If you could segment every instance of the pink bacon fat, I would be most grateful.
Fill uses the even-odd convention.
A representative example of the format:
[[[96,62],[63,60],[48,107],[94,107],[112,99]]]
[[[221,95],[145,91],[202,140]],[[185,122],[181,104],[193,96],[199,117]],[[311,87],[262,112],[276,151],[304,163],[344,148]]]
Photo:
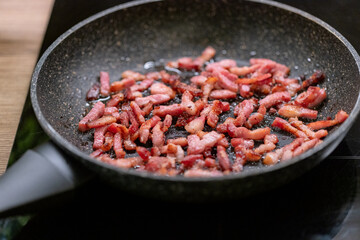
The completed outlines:
[[[315,86],[325,79],[325,73],[317,71],[301,83],[300,77],[289,77],[290,69],[286,66],[269,59],[259,58],[251,58],[249,66],[237,66],[235,59],[225,59],[217,61],[214,57],[216,53],[214,48],[208,47],[196,57],[181,57],[167,64],[168,67],[187,71],[182,74],[174,74],[165,70],[143,73],[127,70],[123,72],[120,79],[111,83],[108,72],[101,71],[99,82],[93,83],[85,98],[94,106],[79,122],[79,132],[91,131],[94,135],[93,151],[90,155],[98,160],[120,168],[131,168],[137,171],[146,171],[159,175],[193,177],[213,177],[242,172],[249,162],[262,162],[266,165],[271,165],[288,160],[301,154],[321,143],[323,138],[328,135],[328,131],[324,129],[344,122],[349,115],[341,109],[333,119],[314,121],[318,116],[318,111],[311,108],[318,107],[327,97],[325,89]],[[294,141],[280,148],[278,134],[285,131],[293,135]],[[126,159],[127,154],[136,155]],[[306,125],[301,119],[306,119]]]

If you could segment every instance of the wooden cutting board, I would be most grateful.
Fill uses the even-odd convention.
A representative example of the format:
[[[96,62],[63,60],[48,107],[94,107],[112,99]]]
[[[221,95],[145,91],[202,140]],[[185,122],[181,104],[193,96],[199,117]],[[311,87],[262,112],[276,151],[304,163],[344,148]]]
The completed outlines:
[[[5,171],[12,146],[19,122],[22,110],[28,90],[32,72],[36,62],[46,28],[51,12],[53,0],[5,0],[0,2],[0,175]]]

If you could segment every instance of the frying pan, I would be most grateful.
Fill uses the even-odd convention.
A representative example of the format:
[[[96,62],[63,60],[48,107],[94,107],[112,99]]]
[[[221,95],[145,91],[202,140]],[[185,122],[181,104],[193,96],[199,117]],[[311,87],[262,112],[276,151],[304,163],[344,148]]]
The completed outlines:
[[[277,187],[294,179],[312,168],[328,156],[342,140],[356,119],[359,112],[360,66],[360,58],[348,41],[330,26],[318,19],[304,12],[285,5],[270,1],[215,0],[211,1],[191,0],[178,1],[174,0],[162,1],[151,0],[133,2],[117,6],[99,13],[79,23],[58,38],[47,50],[36,65],[31,82],[31,99],[35,113],[41,125],[53,142],[26,153],[0,180],[0,210],[10,212],[17,207],[73,188],[94,174],[103,180],[124,190],[144,196],[161,199],[180,201],[212,201],[246,196]],[[270,167],[247,167],[243,173],[214,178],[193,178],[158,176],[150,173],[116,168],[96,160],[88,156],[92,149],[92,133],[80,133],[77,128],[80,119],[86,108],[85,95],[90,86],[97,80],[99,71],[108,71],[112,81],[119,79],[123,71],[128,69],[142,70],[145,63],[153,61],[174,59],[184,56],[197,56],[208,44],[218,50],[217,59],[230,58],[245,62],[251,57],[269,58],[289,66],[294,77],[303,74],[311,74],[314,69],[321,69],[326,73],[327,79],[321,86],[326,88],[329,97],[319,111],[319,118],[333,117],[338,110],[342,109],[350,114],[349,118],[341,125],[331,129],[329,135],[322,144],[289,161]]]

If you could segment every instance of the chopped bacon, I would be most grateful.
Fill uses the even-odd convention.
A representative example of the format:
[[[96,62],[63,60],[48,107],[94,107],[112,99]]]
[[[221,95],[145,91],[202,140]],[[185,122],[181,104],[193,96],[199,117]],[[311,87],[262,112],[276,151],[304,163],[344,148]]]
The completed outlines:
[[[202,53],[199,57],[200,58],[204,60],[204,61],[208,61],[212,59],[215,55],[216,54],[216,50],[213,47],[209,46],[205,48]]]
[[[130,134],[134,134],[138,129],[139,128],[139,124],[135,115],[130,105],[129,104],[125,104],[122,106],[122,110],[126,112],[128,115],[129,119],[131,123],[131,125],[129,129]]]
[[[161,122],[158,122],[152,130],[152,138],[153,146],[161,148],[164,144],[165,140],[164,133],[161,129]]]
[[[127,150],[135,150],[136,148],[136,144],[131,140],[130,135],[128,137],[124,139],[123,144],[124,142],[124,148]]]
[[[218,122],[219,118],[219,113],[220,115],[223,111],[228,109],[228,107],[223,103],[218,100],[214,100],[216,101],[213,101],[211,109],[207,117],[207,124],[212,127],[215,128]]]
[[[136,103],[137,102],[132,101],[130,104],[130,106],[132,109],[135,115],[136,116],[139,123],[142,124],[146,121],[145,120],[144,116],[145,114]]]
[[[240,92],[240,96],[242,96],[244,98],[248,98],[253,96],[253,92],[251,92],[251,89],[249,85],[239,84]]]
[[[165,116],[164,122],[163,120],[163,125],[161,130],[164,132],[168,131],[168,130],[170,127],[172,123],[172,116],[168,114]]]
[[[252,140],[241,138],[232,138],[231,141],[231,145],[234,147],[241,145],[249,149],[255,148],[254,147],[254,140]]]
[[[343,122],[348,118],[348,114],[345,111],[341,110],[334,116],[336,117],[332,120],[322,120],[314,122],[307,124],[307,126],[313,130],[317,130],[319,129],[331,127],[335,125],[339,124]]]
[[[238,95],[234,92],[229,90],[213,90],[210,94],[209,98],[210,97],[212,99],[230,99],[238,97],[236,96]]]
[[[135,80],[132,78],[126,78],[120,81],[116,81],[112,83],[111,83],[110,87],[110,91],[113,92],[118,92],[122,90],[130,87],[135,84]]]
[[[237,67],[232,67],[230,68],[230,72],[239,76],[244,76],[252,73],[256,71],[260,66],[260,64],[254,64],[254,65],[247,67],[249,66]]]
[[[142,81],[141,80],[140,84],[136,84],[131,86],[130,89],[131,92],[142,91],[146,90],[147,89],[151,86],[152,86],[152,85],[154,81],[154,79],[146,79]]]
[[[147,162],[149,159],[151,155],[151,154],[145,147],[137,146],[136,149],[136,151],[140,157],[145,161],[143,162]]]
[[[99,98],[100,90],[100,85],[98,83],[94,83],[87,93],[86,96],[86,100],[88,101],[97,100]]]
[[[326,98],[326,94],[325,89],[320,89],[322,88],[310,86],[306,91],[297,96],[297,97],[294,102],[295,104],[303,107],[312,108],[318,105]]]
[[[123,101],[124,99],[125,98],[123,93],[121,92],[119,93],[118,93],[114,95],[113,94],[111,98],[106,104],[106,106],[109,107],[117,107],[119,103]]]
[[[189,115],[195,115],[197,113],[197,109],[194,102],[192,101],[193,97],[193,96],[189,91],[185,91],[182,96],[182,100],[181,104],[185,110]]]
[[[174,167],[175,166],[175,162],[171,159],[166,157],[155,157],[153,156],[149,158],[148,162],[145,166],[145,169],[150,172],[159,173],[165,173],[166,175],[167,170]]]
[[[146,73],[145,76],[146,79],[157,80],[161,78],[161,76],[160,72],[148,72],[150,73]]]
[[[184,166],[185,167],[187,168],[191,168],[197,160],[203,160],[204,158],[202,154],[196,154],[194,155],[188,155],[185,157],[184,158],[181,162]]]
[[[100,158],[100,160],[104,162],[114,166],[116,167],[129,169],[139,165],[142,163],[142,159],[139,157],[134,157],[130,158],[123,158],[119,159],[105,158]]]
[[[174,84],[172,86],[174,90],[178,91],[178,92],[183,94],[185,91],[189,91],[192,95],[196,97],[197,96],[202,96],[202,90],[195,87],[182,82],[178,80],[176,80]]]
[[[204,103],[207,103],[212,90],[213,90],[214,86],[217,81],[217,78],[211,77],[207,79],[205,83],[202,87],[202,91],[203,95],[202,99]]]
[[[217,76],[218,81],[217,82],[222,88],[227,89],[234,92],[238,92],[238,84],[234,81],[237,80],[237,76],[231,73],[226,70],[222,70],[216,69],[213,73],[216,78]]]
[[[158,115],[156,116],[164,117],[168,114],[172,116],[178,116],[182,114],[185,110],[183,106],[180,104],[172,104],[174,105],[163,106],[159,106],[154,108],[153,115]]]
[[[323,129],[344,122],[348,116],[347,112],[339,111],[334,118],[310,123],[306,125],[297,118],[316,119],[318,112],[310,108],[317,107],[326,97],[325,89],[314,86],[325,79],[323,72],[317,71],[309,77],[289,78],[290,69],[286,66],[269,59],[259,58],[250,58],[250,66],[237,67],[237,62],[231,58],[218,61],[211,61],[217,51],[211,47],[207,47],[197,58],[183,57],[168,63],[167,70],[176,72],[176,74],[170,74],[164,70],[145,74],[128,70],[123,72],[121,79],[110,84],[109,73],[100,72],[100,83],[94,84],[87,94],[87,101],[98,101],[89,112],[79,123],[79,131],[86,131],[95,128],[92,157],[115,166],[125,168],[134,168],[138,171],[148,171],[160,175],[174,176],[182,174],[186,177],[205,177],[220,176],[234,172],[241,172],[247,162],[263,160],[264,165],[272,165],[280,161],[285,161],[303,153],[321,143],[323,138],[328,135],[328,131]],[[275,131],[285,131],[294,135],[296,139],[283,147],[276,149],[279,138],[271,132],[271,128]],[[267,126],[269,119],[263,122],[267,115],[275,118],[270,127],[251,129],[256,125]],[[139,157],[125,159],[126,151],[136,151]],[[175,134],[179,129],[179,136],[186,136],[166,140],[165,133]],[[141,146],[137,146],[135,142],[148,145],[149,137],[152,143],[151,150]],[[192,71],[183,73],[170,67]],[[220,114],[232,110],[226,118]],[[99,98],[111,95],[109,100]],[[276,114],[289,120],[274,116]],[[237,101],[238,93],[242,96]],[[301,90],[305,91],[295,96]],[[176,124],[172,127],[173,119]],[[228,156],[227,151],[233,152]],[[102,102],[106,101],[106,108]],[[214,100],[208,103],[209,98]],[[304,81],[299,84],[299,79]]]
[[[106,126],[112,123],[114,123],[116,122],[116,118],[112,116],[107,115],[92,121],[88,122],[87,125],[88,128],[98,128],[104,126]]]
[[[94,132],[94,136],[93,149],[97,149],[101,148],[104,142],[105,138],[105,133],[107,130],[108,126],[104,126],[102,127],[96,128]]]
[[[154,116],[148,120],[143,124],[141,126],[139,130],[140,136],[140,141],[141,143],[145,143],[147,142],[150,135],[150,129],[152,128],[161,120],[160,117],[156,116]]]
[[[256,130],[250,130],[244,127],[240,127],[236,128],[235,125],[231,124],[229,124],[228,127],[228,132],[231,137],[240,138],[244,138],[248,139],[259,140],[264,139],[265,136],[269,134],[270,134],[270,129],[269,127],[254,129]]]
[[[205,121],[206,117],[205,116],[201,116],[197,118],[196,118],[187,124],[185,126],[186,131],[192,134],[197,133],[195,132],[202,131],[204,129]]]
[[[124,94],[126,99],[131,100],[135,100],[137,98],[142,97],[142,93],[138,91],[131,91],[131,89],[129,88],[125,90],[125,94]]]
[[[100,90],[100,94],[104,97],[109,96],[110,92],[110,79],[109,74],[110,73],[101,71],[100,74],[100,83],[101,85]]]
[[[227,155],[225,147],[218,145],[217,148],[217,156],[219,163],[220,166],[223,171],[231,170],[231,163],[229,159],[228,154]]]
[[[220,139],[224,137],[224,136],[214,131],[211,132],[206,134],[205,134],[201,140],[200,139],[197,135],[193,134],[188,136],[187,138],[188,142],[188,149],[187,151],[189,155],[194,154],[198,154],[203,152],[206,148],[215,146],[215,145]]]
[[[188,145],[188,142],[186,138],[185,137],[182,137],[174,139],[169,139],[167,140],[167,144],[171,144],[170,143],[181,146],[182,147],[184,147]]]
[[[136,98],[135,101],[140,107],[142,107],[150,103],[157,105],[157,104],[161,104],[167,102],[171,99],[169,95],[165,94],[155,94],[146,97]]]
[[[266,109],[264,105],[260,105],[260,106],[257,112],[249,116],[249,117],[246,123],[245,124],[246,127],[250,129],[255,125],[259,124],[264,118],[265,113],[266,115]]]
[[[317,138],[314,138],[314,139],[307,141],[303,143],[293,151],[293,153],[292,157],[298,156],[299,155],[312,148],[320,142],[321,142],[321,140]]]
[[[234,115],[237,116],[237,117],[234,122],[235,126],[241,126],[245,123],[247,119],[253,111],[254,109],[254,102],[251,100],[244,100],[235,107],[234,111]]]
[[[304,138],[297,138],[290,143],[291,144],[286,145],[283,147],[272,152],[267,153],[263,161],[264,164],[267,165],[273,165],[277,163],[279,160],[283,161],[287,160],[291,158],[293,154],[293,150],[299,146],[304,142]]]
[[[257,77],[249,78],[241,78],[237,79],[237,81],[235,82],[242,84],[259,84],[267,80],[268,79],[269,79],[273,76],[269,73],[266,73],[266,74],[255,76]]]
[[[114,134],[110,132],[106,132],[104,136],[104,142],[102,146],[101,145],[101,149],[105,152],[108,151],[113,147],[114,135]]]
[[[296,118],[290,118],[289,121],[291,125],[304,132],[310,139],[319,138],[319,139],[324,137],[327,136],[328,132],[327,130],[320,130],[316,132],[314,132],[307,126],[301,121],[300,121]]]
[[[101,117],[104,113],[105,105],[101,102],[97,102],[90,111],[79,123],[79,130],[83,132],[89,129],[90,128],[86,125],[89,121],[93,121]]]
[[[202,86],[206,83],[207,77],[200,75],[196,75],[198,76],[194,76],[189,80],[193,83],[197,85]]]
[[[290,123],[283,119],[278,117],[276,117],[271,126],[274,127],[276,127],[280,129],[288,132],[294,135],[298,138],[307,138],[307,135],[303,132],[293,127]]]
[[[137,72],[136,72],[129,70],[127,70],[123,72],[121,76],[122,78],[126,78],[133,79],[136,81],[140,81],[145,79],[145,76]]]
[[[104,154],[104,151],[102,149],[98,149],[96,150],[90,154],[91,157],[96,158],[97,158]]]
[[[125,126],[127,127],[131,126],[129,124],[129,114],[128,116],[127,112],[121,112],[119,118],[120,123]]]
[[[290,101],[291,100],[291,96],[289,92],[277,92],[266,96],[266,97],[260,100],[259,103],[260,105],[264,105],[267,108],[269,108],[273,106],[281,103]]]
[[[264,144],[262,144],[253,151],[258,154],[263,154],[267,152],[270,152],[276,148],[276,145],[275,145],[278,141],[278,139],[276,135],[274,134],[270,134],[266,136],[265,136],[264,140]]]
[[[245,166],[246,160],[246,154],[245,156],[246,148],[243,146],[239,145],[234,148],[235,155],[235,159],[233,164],[232,166],[232,170],[235,172],[241,172],[243,169],[244,164]]]
[[[316,71],[316,72],[309,77],[309,78],[304,81],[303,80],[302,87],[302,88],[306,88],[312,85],[315,85],[320,82],[324,80],[325,78],[325,74],[321,71]]]
[[[145,114],[145,116],[150,114],[153,109],[153,104],[151,103],[149,103],[143,107],[142,110]]]
[[[189,57],[184,57],[177,60],[177,64],[179,69],[184,69],[189,71],[194,70],[199,70],[202,64],[203,63],[198,64],[200,63],[195,61],[191,58]]]
[[[217,170],[212,170],[194,169],[190,169],[186,171],[185,170],[184,177],[218,177],[223,176],[223,173]]]
[[[122,135],[119,133],[115,133],[114,137],[114,141],[113,148],[115,152],[116,156],[116,158],[124,158],[126,154],[124,150],[123,151],[122,142]]]
[[[159,94],[164,94],[168,95],[172,100],[175,97],[176,93],[173,89],[169,87],[162,83],[156,83],[151,86],[150,91],[152,95]]]
[[[285,104],[278,110],[278,114],[284,117],[290,118],[293,117],[299,117],[311,119],[316,119],[317,117],[318,111],[314,110],[313,110],[299,106],[289,104]]]
[[[228,118],[224,121],[224,123],[217,125],[216,130],[221,133],[226,133],[228,128],[228,124],[230,123],[234,123],[235,119],[230,117]]]

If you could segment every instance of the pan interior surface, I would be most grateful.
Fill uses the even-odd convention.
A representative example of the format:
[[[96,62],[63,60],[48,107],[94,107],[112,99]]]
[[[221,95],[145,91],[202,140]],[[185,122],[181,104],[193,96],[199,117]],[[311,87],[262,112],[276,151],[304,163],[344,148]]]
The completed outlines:
[[[92,133],[78,133],[78,123],[86,109],[86,93],[92,84],[98,81],[100,70],[109,72],[111,81],[119,80],[123,71],[130,69],[143,71],[144,64],[150,61],[168,60],[186,56],[198,56],[206,46],[211,45],[217,50],[217,59],[230,58],[246,63],[251,57],[268,58],[291,67],[291,76],[310,75],[316,68],[324,71],[327,77],[320,87],[325,87],[329,97],[319,111],[319,119],[333,117],[338,110],[342,109],[350,114],[357,102],[360,86],[359,67],[348,47],[337,34],[321,26],[312,19],[265,2],[247,1],[219,0],[211,1],[193,0],[169,1],[147,2],[127,8],[118,7],[103,16],[97,17],[77,26],[52,45],[38,65],[38,72],[32,83],[35,97],[35,109],[49,135],[66,149],[73,152],[73,145],[86,155],[92,151]],[[74,156],[85,159],[83,154],[76,152]],[[329,132],[335,134],[336,127]]]

